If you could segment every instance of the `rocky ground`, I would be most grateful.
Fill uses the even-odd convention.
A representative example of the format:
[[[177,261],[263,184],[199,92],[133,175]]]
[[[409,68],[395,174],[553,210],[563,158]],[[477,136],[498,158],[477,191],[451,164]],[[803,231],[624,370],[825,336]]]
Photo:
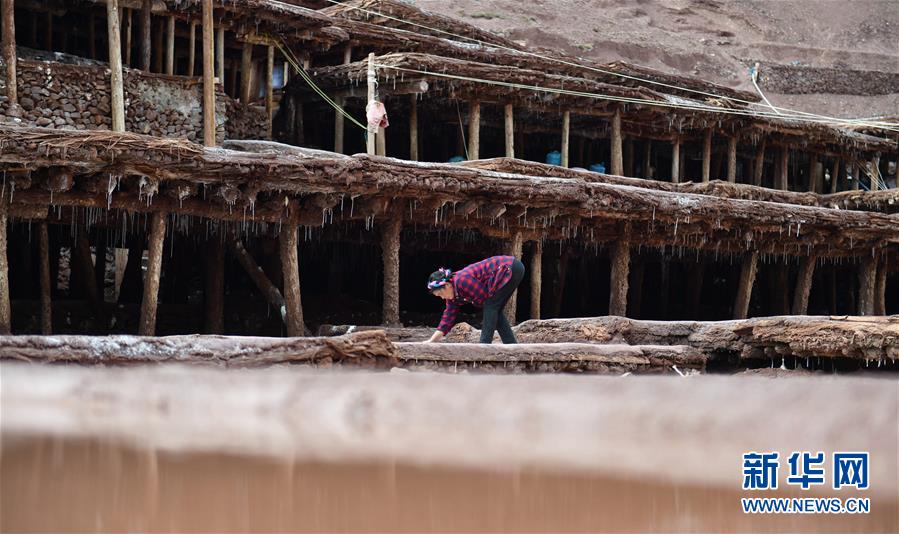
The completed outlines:
[[[899,28],[899,3],[891,0],[857,0],[850,2],[827,0],[651,0],[536,0],[528,2],[513,0],[414,0],[419,7],[455,17],[533,47],[553,49],[603,62],[621,60],[677,74],[694,76],[725,85],[753,91],[747,68],[757,61],[804,67],[834,68],[899,73],[899,48],[895,37]],[[776,104],[809,111],[855,117],[899,114],[899,86],[891,94],[866,97],[827,93],[798,95],[773,93],[767,95]]]

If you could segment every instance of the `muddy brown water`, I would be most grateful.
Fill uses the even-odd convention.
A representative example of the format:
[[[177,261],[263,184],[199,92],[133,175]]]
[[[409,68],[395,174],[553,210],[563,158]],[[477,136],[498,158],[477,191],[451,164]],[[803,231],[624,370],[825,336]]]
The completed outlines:
[[[579,474],[535,469],[491,470],[420,466],[398,462],[358,463],[294,462],[254,456],[213,453],[175,453],[149,450],[93,439],[65,439],[48,436],[3,436],[0,463],[0,529],[4,532],[168,532],[401,531],[595,531],[618,532],[896,532],[899,510],[896,503],[873,500],[870,515],[811,515],[747,516],[740,511],[741,492],[655,480],[626,480],[594,474]]]

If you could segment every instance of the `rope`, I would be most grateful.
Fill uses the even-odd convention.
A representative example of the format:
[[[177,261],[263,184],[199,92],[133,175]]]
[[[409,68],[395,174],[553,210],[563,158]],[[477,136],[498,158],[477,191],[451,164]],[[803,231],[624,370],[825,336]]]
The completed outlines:
[[[284,45],[281,39],[273,39],[276,45],[293,68],[297,70],[303,80],[327,103],[338,113],[360,128],[367,131],[367,127],[358,121],[347,112],[339,105],[335,102],[322,90],[318,87],[309,75],[301,66],[292,51]]]
[[[761,90],[757,83],[759,63],[755,63],[755,64],[750,70],[750,78],[753,85],[758,93],[765,102],[773,111],[779,115],[782,115],[771,103]]]
[[[458,100],[455,100],[457,113],[462,141],[463,147],[465,154],[466,160],[470,160],[464,128],[460,110]]]
[[[667,83],[647,79],[580,64],[553,57],[541,55],[533,52],[516,49],[502,45],[485,42],[481,40],[414,22],[408,21],[373,10],[351,5],[337,0],[325,0],[331,3],[378,16],[401,23],[472,42],[485,47],[491,47],[591,71],[645,83],[698,94],[719,99],[724,99],[756,107],[759,103],[734,97],[730,97],[695,89],[691,89]],[[899,124],[877,121],[872,123],[862,122],[857,119],[844,119],[780,107],[772,106],[768,104],[772,109],[781,110],[798,115],[833,121],[842,121],[878,129],[887,129],[891,131],[899,131],[891,129],[899,126]],[[395,31],[419,35],[418,33],[395,27]]]

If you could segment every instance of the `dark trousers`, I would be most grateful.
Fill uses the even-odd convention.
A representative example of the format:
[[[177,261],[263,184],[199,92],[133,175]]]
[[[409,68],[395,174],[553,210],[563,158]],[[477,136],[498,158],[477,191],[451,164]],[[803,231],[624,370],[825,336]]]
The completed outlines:
[[[523,278],[525,269],[523,264],[517,258],[511,266],[512,276],[508,282],[497,290],[495,294],[484,301],[483,312],[483,322],[480,343],[492,343],[494,331],[498,331],[501,340],[506,344],[517,343],[516,339],[510,325],[503,312],[505,306]]]

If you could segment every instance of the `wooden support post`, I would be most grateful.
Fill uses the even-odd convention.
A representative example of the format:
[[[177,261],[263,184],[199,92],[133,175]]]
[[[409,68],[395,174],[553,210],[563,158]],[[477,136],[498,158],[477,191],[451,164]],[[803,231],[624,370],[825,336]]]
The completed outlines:
[[[214,28],[212,0],[203,0],[202,12],[203,54],[203,137],[205,146],[216,146],[215,96],[214,75],[214,45],[213,40]]]
[[[244,42],[242,46],[241,65],[241,80],[240,101],[245,105],[249,103],[251,99],[252,76],[253,66],[252,55],[253,57],[253,44],[249,42]]]
[[[644,148],[642,174],[643,179],[651,179],[655,178],[655,177],[651,170],[652,166],[652,139],[645,139],[644,144]]]
[[[792,315],[806,315],[808,308],[808,302],[818,256],[814,255],[806,256],[801,258],[791,311]]]
[[[305,335],[305,329],[302,310],[297,246],[298,242],[296,224],[291,220],[284,223],[279,236],[279,245],[283,277],[283,295],[285,300],[287,333],[288,337],[296,337]]]
[[[11,116],[16,116],[20,114],[17,89],[17,57],[15,35],[14,4],[14,0],[2,0],[2,31],[3,29],[2,41],[3,57],[6,64],[6,92],[7,100]]]
[[[841,162],[841,158],[836,157],[833,162],[831,176],[830,193],[833,194],[838,191],[838,182],[840,174]]]
[[[273,126],[274,107],[273,94],[274,72],[274,47],[270,44],[267,48],[266,71],[266,98],[265,103],[267,127],[267,138],[272,140]]]
[[[156,326],[156,316],[158,301],[158,292],[161,274],[164,239],[166,228],[166,214],[162,212],[154,212],[151,217],[150,232],[148,238],[148,261],[143,290],[140,312],[139,335],[148,336],[155,336]]]
[[[384,127],[379,127],[377,131],[376,138],[376,154],[380,156],[386,156],[386,131]]]
[[[224,285],[225,249],[221,235],[215,234],[209,239],[205,252],[204,301],[204,332],[208,334],[224,334],[224,301],[225,289]]]
[[[281,318],[286,324],[286,306],[282,293],[272,282],[263,270],[247,251],[240,241],[233,241],[231,249],[235,257],[259,290],[269,303],[278,311]]]
[[[853,162],[849,164],[849,169],[852,169],[852,190],[860,190],[861,166],[857,162]]]
[[[789,163],[789,149],[786,147],[782,147],[780,151],[778,173],[778,178],[776,188],[785,191],[789,189],[788,175]]]
[[[377,83],[374,62],[374,53],[369,53],[367,69],[367,95],[366,110],[375,100],[376,96],[375,92]],[[376,142],[377,128],[369,122],[367,126],[366,145],[367,154],[372,155],[376,154]]]
[[[151,64],[151,54],[152,14],[152,0],[142,0],[141,9],[141,69],[149,72]]]
[[[215,48],[216,56],[216,75],[220,84],[225,88],[225,33],[224,26],[220,25],[216,30],[216,44]]]
[[[344,116],[339,111],[335,109],[334,126],[334,152],[339,153],[344,153],[344,124],[345,126]],[[343,97],[338,96],[333,99],[335,103],[338,107],[342,108],[345,102]]]
[[[859,282],[858,287],[858,315],[874,315],[875,311],[875,294],[877,271],[877,260],[870,257],[865,257],[858,267],[858,278]]]
[[[125,52],[124,60],[124,64],[130,68],[132,65],[132,30],[133,26],[132,19],[133,9],[125,9],[125,29],[124,54]]]
[[[728,138],[728,152],[727,156],[728,160],[727,173],[727,181],[731,183],[736,183],[737,157],[737,136],[732,136]]]
[[[516,231],[512,236],[512,240],[509,244],[509,254],[520,260],[522,259],[523,253],[523,237],[521,233]],[[509,299],[505,308],[504,312],[509,323],[513,326],[516,322],[517,308],[517,288]]]
[[[8,214],[8,197],[4,194],[0,199],[0,335],[7,335],[11,333],[10,283],[8,268],[7,234]]]
[[[399,259],[401,225],[402,221],[401,217],[395,215],[386,220],[382,229],[381,240],[383,267],[383,296],[382,323],[387,326],[400,326],[399,307],[399,282],[400,278]]]
[[[627,303],[629,280],[630,256],[630,232],[628,227],[625,227],[618,239],[616,240],[612,250],[611,265],[609,315],[625,317],[627,313]]]
[[[189,28],[188,59],[187,76],[195,76],[196,52],[196,32],[197,22],[194,20],[190,20]]]
[[[886,314],[886,286],[888,266],[886,259],[880,261],[876,276],[874,294],[874,315],[882,316]]]
[[[753,180],[752,184],[756,186],[761,186],[762,182],[764,167],[764,161],[766,144],[766,140],[764,137],[757,146],[757,149],[755,159]]]
[[[570,112],[566,110],[563,112],[562,127],[561,150],[561,166],[566,168],[570,167],[570,161],[569,157],[570,147]]]
[[[153,60],[153,72],[159,73],[163,73],[164,67],[164,45],[163,41],[164,35],[164,29],[161,21],[157,20],[156,24],[151,25],[156,27],[156,30],[153,34],[153,50],[152,54]]]
[[[819,163],[815,154],[813,153],[809,153],[808,180],[808,190],[811,192],[817,193],[819,189],[819,180],[818,175]]]
[[[418,137],[419,133],[418,126],[417,94],[411,94],[410,99],[410,160],[415,161],[419,161],[419,146]]]
[[[620,108],[616,108],[612,117],[611,128],[611,174],[619,176],[623,175],[622,137],[621,130],[621,115]]]
[[[671,176],[672,183],[679,183],[680,179],[680,162],[681,140],[678,136],[672,143],[672,153]]]
[[[72,259],[78,266],[80,274],[78,280],[83,284],[86,295],[94,311],[98,322],[102,324],[104,319],[103,308],[103,300],[99,289],[86,228],[83,227],[78,229],[78,235],[76,236]]]
[[[505,141],[505,157],[510,158],[515,158],[514,137],[514,110],[512,104],[505,104],[504,109],[504,119]]]
[[[166,34],[167,38],[166,48],[165,71],[166,75],[174,75],[174,55],[175,33],[175,20],[174,16],[170,15],[167,18],[167,30]]]
[[[542,279],[542,265],[543,243],[539,240],[534,242],[534,250],[531,258],[530,267],[530,286],[531,292],[530,319],[541,319]]]
[[[481,109],[480,102],[476,100],[472,100],[469,104],[468,131],[468,160],[475,160],[479,159],[480,134],[480,121]]]
[[[111,96],[112,130],[116,132],[125,132],[125,124],[124,96],[119,21],[120,21],[118,0],[107,0],[106,4],[107,12],[107,24]]]
[[[50,272],[49,245],[48,226],[46,222],[41,222],[38,229],[39,233],[40,273],[41,326],[41,334],[48,335],[52,334],[52,312],[51,295]]]
[[[759,255],[757,251],[751,251],[743,260],[738,288],[735,300],[733,315],[733,319],[743,319],[747,318],[753,287],[757,272],[758,262]]]
[[[707,184],[710,180],[711,147],[712,141],[712,131],[708,128],[704,133],[702,156],[702,182]]]

